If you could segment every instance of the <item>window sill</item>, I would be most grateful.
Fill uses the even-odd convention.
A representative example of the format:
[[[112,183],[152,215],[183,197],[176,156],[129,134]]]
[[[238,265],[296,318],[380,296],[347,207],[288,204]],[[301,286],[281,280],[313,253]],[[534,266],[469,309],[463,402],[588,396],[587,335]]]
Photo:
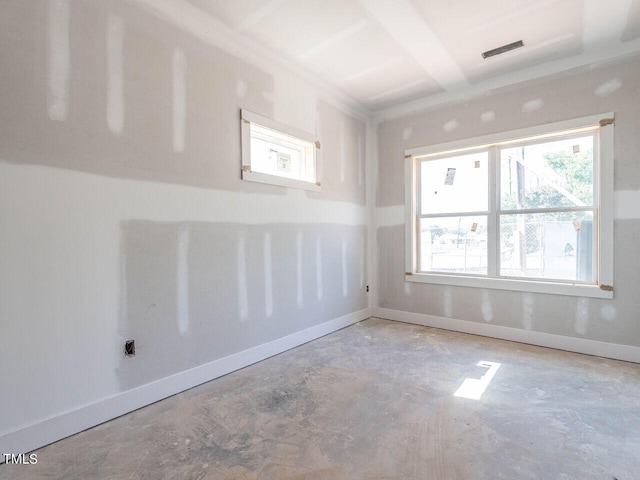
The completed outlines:
[[[537,293],[606,299],[613,299],[613,290],[604,289],[597,285],[576,284],[557,282],[540,282],[529,280],[525,280],[471,276],[437,274],[414,273],[405,275],[406,281],[421,283],[426,283],[477,288],[494,289],[533,293]]]
[[[320,185],[313,183],[300,180],[277,176],[264,173],[242,170],[242,179],[244,180],[267,184],[291,188],[301,189],[311,191],[321,191]]]

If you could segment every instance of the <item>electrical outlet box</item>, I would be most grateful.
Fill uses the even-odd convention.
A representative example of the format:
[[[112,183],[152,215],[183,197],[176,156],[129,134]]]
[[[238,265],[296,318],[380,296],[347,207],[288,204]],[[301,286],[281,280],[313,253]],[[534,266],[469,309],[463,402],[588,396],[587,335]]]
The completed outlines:
[[[124,346],[124,350],[125,356],[134,356],[135,354],[135,341],[133,340],[127,340]]]

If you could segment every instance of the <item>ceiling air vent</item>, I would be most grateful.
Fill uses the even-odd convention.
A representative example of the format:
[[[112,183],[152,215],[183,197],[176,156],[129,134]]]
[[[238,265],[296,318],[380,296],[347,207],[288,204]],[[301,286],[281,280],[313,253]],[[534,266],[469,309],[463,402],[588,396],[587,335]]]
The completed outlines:
[[[524,46],[523,40],[520,40],[515,42],[495,48],[482,53],[482,57],[485,59],[491,57],[513,50]]]

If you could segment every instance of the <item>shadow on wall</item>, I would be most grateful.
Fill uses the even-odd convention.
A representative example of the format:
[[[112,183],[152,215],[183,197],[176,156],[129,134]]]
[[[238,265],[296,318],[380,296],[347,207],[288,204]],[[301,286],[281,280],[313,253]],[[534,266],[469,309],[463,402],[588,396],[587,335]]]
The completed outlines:
[[[120,331],[122,338],[136,340],[136,359],[123,359],[118,374],[123,391],[279,338],[347,314],[366,308],[366,227],[334,225],[274,225],[256,226],[204,223],[159,223],[147,221],[127,221],[122,224],[122,308]]]

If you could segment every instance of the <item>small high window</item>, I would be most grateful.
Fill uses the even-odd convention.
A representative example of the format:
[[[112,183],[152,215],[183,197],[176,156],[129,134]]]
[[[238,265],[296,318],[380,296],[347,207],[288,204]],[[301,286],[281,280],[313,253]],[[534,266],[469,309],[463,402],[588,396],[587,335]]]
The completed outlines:
[[[443,145],[415,149],[405,152],[407,160],[407,280],[425,282],[607,298],[612,298],[613,160],[613,113]]]
[[[320,190],[320,144],[314,136],[262,116],[243,110],[241,114],[242,144],[242,178],[245,180],[316,191]]]

